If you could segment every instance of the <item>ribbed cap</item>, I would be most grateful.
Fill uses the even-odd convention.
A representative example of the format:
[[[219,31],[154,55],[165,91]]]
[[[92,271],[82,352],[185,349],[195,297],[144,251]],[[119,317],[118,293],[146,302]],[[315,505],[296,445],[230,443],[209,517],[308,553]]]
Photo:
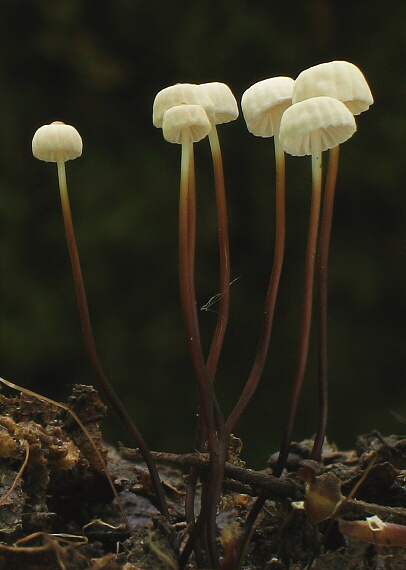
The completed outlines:
[[[317,65],[303,71],[299,74],[294,84],[292,102],[296,103],[312,97],[327,96],[335,98],[343,102],[354,115],[357,115],[368,109],[373,102],[373,98],[367,82],[363,74],[358,67],[351,63],[346,61],[339,60]]]
[[[279,77],[274,77],[257,82],[245,91],[242,97],[241,104],[244,117],[249,131],[256,136],[265,137],[272,137],[274,133],[273,120],[279,120],[282,113],[291,105],[294,80],[292,78],[283,76]]]
[[[34,157],[47,162],[56,162],[61,159],[64,161],[71,160],[81,156],[83,147],[82,140],[77,130],[72,126],[59,121],[56,121],[52,123],[41,127],[35,132],[32,142],[32,150]]]
[[[324,96],[311,98],[297,103],[288,108],[282,116],[280,128],[280,141],[285,152],[297,156],[309,155],[316,151],[323,151],[334,147],[344,142],[352,136],[356,130],[356,123],[353,115],[343,103],[331,97]]]
[[[213,104],[208,94],[197,85],[188,83],[180,83],[165,88],[156,95],[153,106],[153,125],[162,129],[164,113],[173,107],[180,105],[186,105],[190,104],[202,106],[206,111],[209,117],[214,116]]]
[[[189,142],[198,142],[208,135],[211,129],[211,124],[204,108],[199,105],[194,105],[188,104],[186,105],[178,105],[173,107],[166,111],[163,117],[163,135],[166,140],[172,143],[182,144],[183,140],[183,134],[186,130]]]
[[[212,102],[214,111],[214,124],[223,124],[234,120],[238,117],[239,113],[237,102],[230,88],[226,84],[219,82],[211,82],[207,83],[201,84],[198,87],[206,93]]]

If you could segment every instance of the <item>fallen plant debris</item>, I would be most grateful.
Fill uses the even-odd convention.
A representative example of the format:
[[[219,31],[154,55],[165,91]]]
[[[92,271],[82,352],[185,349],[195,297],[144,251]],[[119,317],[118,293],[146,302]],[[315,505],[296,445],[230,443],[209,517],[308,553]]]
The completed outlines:
[[[86,435],[65,409],[23,393],[13,396],[0,395],[0,492],[0,569],[87,569],[177,569],[179,553],[187,526],[185,515],[186,474],[192,465],[198,467],[203,477],[208,468],[208,453],[178,454],[151,452],[158,466],[172,523],[166,521],[154,504],[154,495],[149,475],[138,450],[121,447],[117,450],[103,446],[100,425],[106,410],[92,386],[76,385],[67,403],[83,422],[106,462],[126,514],[131,533],[125,526],[99,458]],[[387,568],[401,568],[406,560],[406,545],[403,537],[406,526],[406,438],[399,436],[384,437],[376,431],[358,438],[355,450],[343,452],[331,444],[325,443],[317,477],[334,477],[339,483],[342,495],[347,497],[367,471],[367,475],[353,497],[343,503],[336,515],[318,524],[311,524],[302,503],[306,497],[306,484],[299,472],[308,464],[312,446],[312,440],[292,443],[289,468],[280,478],[273,477],[271,466],[259,472],[247,468],[239,457],[242,445],[238,438],[232,438],[220,500],[217,525],[223,551],[222,569],[235,568],[234,545],[254,498],[260,496],[265,499],[265,507],[257,522],[243,569],[272,568],[305,568],[312,561],[312,568],[350,568],[355,563],[361,568],[369,568],[385,558]],[[192,558],[187,568],[196,568]]]

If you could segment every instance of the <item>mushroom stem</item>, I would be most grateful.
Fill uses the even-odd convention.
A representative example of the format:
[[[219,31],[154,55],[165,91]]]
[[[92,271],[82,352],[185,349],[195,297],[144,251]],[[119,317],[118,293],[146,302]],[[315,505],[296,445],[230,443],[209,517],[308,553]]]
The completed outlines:
[[[210,379],[207,373],[201,346],[197,315],[193,274],[194,244],[194,233],[195,213],[193,205],[194,189],[190,190],[191,178],[191,163],[193,159],[193,145],[187,138],[187,134],[184,132],[182,146],[179,215],[179,269],[181,297],[183,316],[186,329],[188,346],[196,374],[200,392],[203,420],[208,440],[210,452],[215,453],[217,446],[215,431],[213,396]],[[190,242],[192,236],[193,243]]]
[[[304,378],[307,361],[311,326],[315,260],[321,200],[322,178],[322,153],[320,149],[320,142],[316,134],[312,139],[312,196],[306,256],[305,269],[304,299],[302,313],[302,322],[300,336],[298,361],[285,424],[280,451],[273,474],[278,477],[282,474],[288,454],[301,390]]]
[[[318,388],[319,408],[318,425],[314,441],[311,458],[316,461],[320,461],[327,423],[328,407],[328,398],[327,319],[328,259],[335,191],[339,159],[339,145],[329,150],[329,159],[326,180],[320,229],[318,259],[318,363],[319,367],[318,374]]]
[[[85,346],[93,369],[98,380],[107,397],[126,428],[139,448],[146,463],[150,474],[156,496],[157,505],[162,514],[169,520],[169,514],[165,498],[156,466],[152,456],[144,440],[125,409],[118,396],[105,375],[98,356],[94,340],[90,319],[87,300],[73,226],[66,179],[65,162],[60,157],[57,161],[58,178],[63,217],[75,288]]]
[[[229,309],[230,287],[230,266],[227,213],[223,166],[220,145],[216,126],[213,124],[209,135],[209,139],[212,155],[214,171],[217,213],[220,267],[220,302],[218,318],[208,357],[206,361],[206,367],[209,378],[214,382],[227,324]],[[189,474],[185,500],[186,517],[189,524],[195,520],[194,509],[196,486],[200,470],[196,467],[191,467]],[[199,422],[196,439],[196,449],[203,452],[205,439],[205,432],[203,428],[201,415],[199,413]],[[225,460],[227,437],[224,433],[224,441],[219,442]],[[217,490],[218,496],[222,492],[220,483]],[[192,240],[192,232],[189,228],[189,240]],[[213,504],[212,509],[217,507],[217,499]],[[222,482],[222,477],[218,477],[218,481]],[[215,512],[213,516],[208,518],[215,518]],[[189,215],[191,209],[189,204]],[[220,468],[222,463],[220,459]]]
[[[261,334],[254,363],[249,377],[241,395],[226,423],[227,433],[231,433],[236,423],[240,417],[254,393],[257,387],[263,371],[268,351],[279,284],[283,263],[285,244],[285,155],[279,139],[279,133],[280,117],[273,120],[274,141],[276,170],[276,229],[274,255],[274,259],[264,310],[264,315]]]
[[[210,464],[209,475],[204,497],[198,519],[192,526],[189,536],[180,558],[180,566],[186,563],[194,543],[202,531],[207,520],[212,517],[217,504],[218,486],[218,480],[222,481],[223,467],[225,460],[225,448],[224,421],[214,394],[211,379],[207,371],[202,351],[196,306],[193,270],[195,225],[193,157],[193,147],[186,133],[182,133],[182,148],[179,214],[179,267],[181,298],[184,322],[186,329],[189,350],[197,377],[200,393],[202,417],[202,437],[206,434],[210,455]],[[213,558],[215,550],[215,539],[214,532],[210,532],[208,537],[210,550]],[[193,512],[189,510],[189,518],[194,519]],[[217,426],[218,437],[215,435]]]
[[[218,236],[219,246],[220,268],[220,295],[218,319],[215,331],[206,364],[209,376],[214,382],[228,320],[230,293],[230,264],[227,211],[222,157],[216,125],[213,125],[209,135],[209,139],[212,155],[214,171],[217,213]]]
[[[226,424],[227,433],[231,433],[235,424],[245,408],[256,389],[262,373],[268,349],[272,328],[274,311],[284,256],[285,242],[285,154],[279,140],[279,133],[280,117],[278,121],[273,122],[276,169],[276,230],[274,260],[265,306],[263,325],[259,344],[255,361],[249,378],[242,394]],[[237,569],[241,568],[251,538],[254,531],[255,522],[265,503],[265,497],[258,497],[248,515],[243,532],[237,542],[236,548],[238,565]]]

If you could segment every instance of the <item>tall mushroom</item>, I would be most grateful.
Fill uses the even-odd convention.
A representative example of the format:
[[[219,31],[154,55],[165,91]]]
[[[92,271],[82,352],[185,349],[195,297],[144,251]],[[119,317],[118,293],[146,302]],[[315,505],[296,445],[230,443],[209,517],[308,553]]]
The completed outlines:
[[[312,459],[320,460],[326,430],[328,407],[328,374],[327,351],[327,280],[329,248],[335,192],[339,158],[339,145],[329,150],[328,166],[321,219],[317,268],[318,278],[318,323],[319,399],[319,418],[312,453]],[[329,96],[337,99],[344,103],[353,114],[357,115],[367,110],[374,101],[368,84],[363,74],[359,68],[348,61],[337,60],[316,65],[301,72],[295,80],[293,91],[293,103],[299,102],[309,98],[320,96]]]
[[[294,104],[286,110],[281,120],[280,133],[280,140],[285,152],[296,156],[311,155],[312,163],[312,195],[306,257],[305,269],[304,299],[303,304],[298,361],[292,389],[280,452],[274,471],[275,476],[280,476],[288,455],[299,398],[306,367],[310,334],[313,297],[314,272],[322,188],[322,152],[335,147],[349,139],[357,129],[353,115],[343,103],[331,97],[321,96],[308,99]]]
[[[195,296],[193,263],[194,257],[194,231],[196,216],[195,208],[194,167],[193,145],[207,136],[213,127],[204,107],[199,104],[181,104],[172,106],[165,111],[162,118],[163,137],[168,141],[182,145],[179,214],[179,268],[181,300],[188,345],[199,387],[204,432],[207,438],[210,460],[209,473],[204,502],[202,499],[200,514],[196,521],[192,521],[189,536],[181,555],[181,562],[187,560],[196,540],[201,534],[217,503],[218,478],[222,478],[222,463],[221,442],[225,442],[224,429],[224,422],[215,396],[202,351]],[[214,532],[208,532],[208,561],[215,563],[218,557]],[[213,529],[213,523],[209,527]]]
[[[211,82],[193,86],[188,88],[196,91],[192,95],[193,100],[200,96],[199,100],[206,111],[211,124],[209,139],[213,163],[216,200],[218,235],[220,267],[220,287],[219,298],[220,302],[216,326],[206,362],[206,369],[211,382],[214,382],[228,320],[230,289],[230,262],[227,211],[224,175],[220,144],[217,129],[217,125],[235,120],[239,114],[236,100],[230,89],[225,83]],[[193,524],[195,519],[196,487],[199,475],[199,469],[192,466],[189,472],[185,498],[185,511],[188,524]],[[208,534],[211,538],[211,544],[215,543],[215,520],[218,500],[221,492],[223,473],[218,471],[215,483],[216,487],[210,490],[212,496],[209,500],[211,505],[207,518]],[[217,432],[225,435],[218,440],[218,458],[219,470],[223,469],[226,459],[227,439],[223,427]],[[200,413],[196,441],[196,449],[203,452],[206,434]],[[207,486],[202,488],[202,504],[206,503]],[[222,418],[218,417],[217,424],[222,423]],[[190,540],[183,557],[191,545]]]
[[[70,257],[85,346],[95,374],[101,386],[116,412],[141,451],[150,473],[159,509],[164,516],[169,519],[169,514],[165,498],[157,469],[151,454],[143,438],[121,402],[117,394],[106,377],[99,359],[92,330],[87,300],[73,226],[66,179],[65,162],[81,156],[82,152],[82,140],[77,130],[72,126],[56,121],[48,125],[44,125],[35,132],[32,142],[32,150],[34,157],[47,162],[56,162],[58,171],[59,189],[68,248]]]
[[[207,373],[200,342],[200,336],[197,318],[194,283],[190,261],[192,244],[190,244],[190,224],[195,225],[195,211],[191,211],[189,201],[194,193],[194,176],[192,175],[194,159],[193,144],[205,138],[211,130],[211,124],[204,108],[200,105],[182,104],[170,108],[163,115],[162,129],[164,138],[169,142],[182,145],[181,168],[179,214],[179,270],[182,308],[189,348],[199,385],[205,426],[210,447],[213,452],[216,448],[212,393],[209,385]]]

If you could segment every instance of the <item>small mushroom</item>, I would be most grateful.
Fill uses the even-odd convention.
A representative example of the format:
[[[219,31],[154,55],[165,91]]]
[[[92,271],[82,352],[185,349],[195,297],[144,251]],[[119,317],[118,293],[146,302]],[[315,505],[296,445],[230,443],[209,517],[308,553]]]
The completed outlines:
[[[318,275],[318,324],[319,380],[319,401],[318,424],[312,452],[313,459],[320,460],[327,422],[328,394],[327,332],[327,281],[329,246],[334,202],[335,189],[338,170],[339,156],[339,146],[330,148],[321,222],[317,273]],[[294,83],[292,100],[296,103],[312,97],[325,96],[333,97],[344,103],[355,116],[367,110],[374,101],[368,84],[363,74],[358,67],[347,61],[338,60],[319,64],[305,70],[299,74]]]
[[[157,503],[162,514],[169,518],[168,509],[157,469],[149,449],[104,373],[97,351],[92,330],[86,294],[72,220],[66,177],[65,162],[81,156],[82,152],[82,141],[78,132],[74,127],[59,121],[55,121],[49,125],[44,125],[35,132],[32,142],[32,150],[34,157],[44,161],[57,163],[60,196],[65,229],[81,323],[85,346],[94,372],[101,386],[118,415],[139,448],[147,465],[152,481],[152,485],[156,493]]]
[[[62,209],[69,252],[70,254],[76,290],[78,296],[79,308],[82,320],[87,321],[88,317],[87,305],[79,259],[73,227],[66,179],[65,162],[81,156],[82,152],[82,140],[77,130],[72,126],[59,121],[56,121],[48,125],[44,125],[37,130],[34,135],[32,141],[32,150],[34,157],[47,162],[56,162],[58,170],[58,177]],[[86,325],[83,332],[91,334],[90,323],[88,328]]]
[[[343,103],[331,97],[322,96],[307,99],[293,105],[286,110],[282,117],[280,129],[280,140],[285,152],[296,156],[311,155],[312,163],[312,195],[305,267],[304,299],[303,304],[298,361],[293,384],[280,452],[274,472],[276,476],[280,475],[284,467],[288,453],[301,389],[306,367],[309,344],[312,312],[315,259],[317,243],[322,187],[322,152],[343,143],[355,133],[356,127],[353,115]]]
[[[75,285],[77,293],[83,288],[83,283],[78,253],[76,245],[70,208],[66,177],[65,162],[81,156],[83,147],[81,138],[77,130],[72,125],[67,125],[60,121],[56,121],[50,124],[41,126],[35,133],[32,140],[32,150],[34,157],[47,162],[56,162],[58,171],[58,177],[62,209],[69,252],[71,259]],[[84,301],[78,305],[81,313],[81,318],[85,318],[83,312],[87,312],[87,303]]]
[[[283,262],[285,245],[285,157],[279,136],[280,124],[283,114],[291,104],[294,79],[282,76],[269,78],[258,82],[247,89],[242,96],[241,104],[244,117],[249,131],[256,136],[269,138],[273,137],[274,141],[276,172],[275,194],[276,198],[276,221],[274,254],[273,265],[266,298],[264,312],[264,318],[257,351],[251,371],[242,393],[227,421],[228,430],[232,431],[236,422],[241,415],[256,389],[263,371],[268,351],[277,296]]]
[[[217,444],[214,423],[213,395],[210,385],[202,350],[196,306],[194,274],[195,229],[196,221],[194,159],[193,144],[205,138],[209,133],[212,127],[205,110],[201,105],[185,103],[169,107],[163,114],[162,125],[164,137],[167,141],[182,145],[179,212],[179,269],[182,309],[190,353],[198,381],[202,407],[202,414],[205,428],[209,443],[210,454],[216,453]],[[159,93],[155,99],[154,109],[158,99]],[[190,92],[198,92],[194,88]]]

